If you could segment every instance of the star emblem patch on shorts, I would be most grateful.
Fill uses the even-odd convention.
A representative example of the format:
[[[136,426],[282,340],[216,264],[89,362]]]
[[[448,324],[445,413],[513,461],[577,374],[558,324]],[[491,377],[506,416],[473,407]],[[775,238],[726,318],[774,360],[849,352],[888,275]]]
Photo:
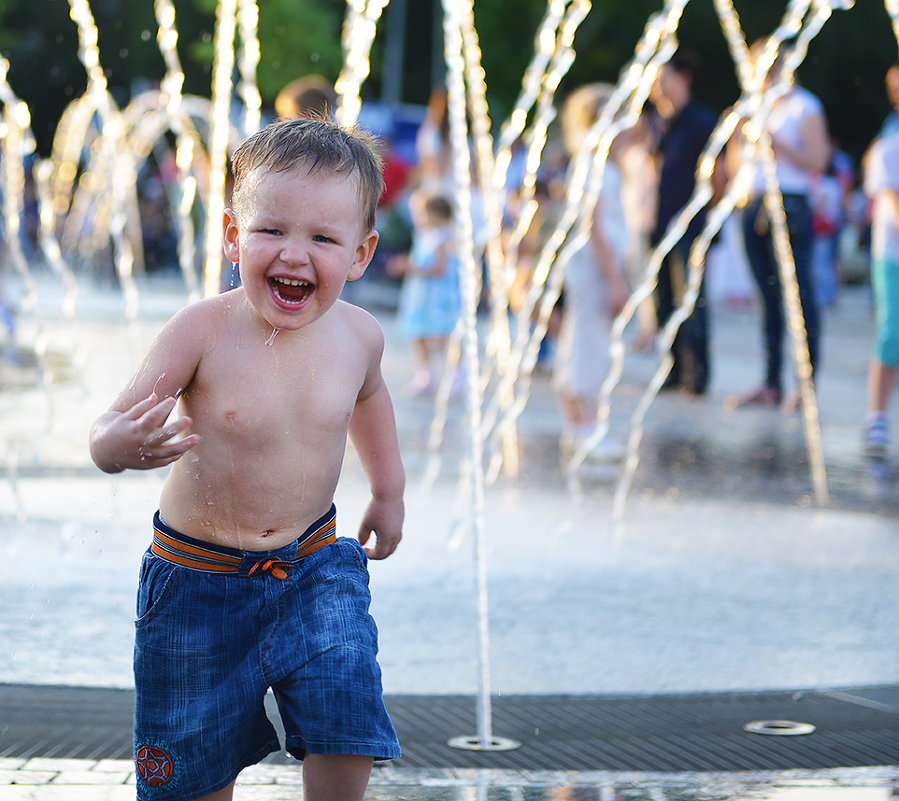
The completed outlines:
[[[146,784],[151,787],[159,787],[167,784],[172,780],[175,770],[175,761],[164,748],[156,745],[143,745],[138,747],[135,752],[135,764],[138,777]]]

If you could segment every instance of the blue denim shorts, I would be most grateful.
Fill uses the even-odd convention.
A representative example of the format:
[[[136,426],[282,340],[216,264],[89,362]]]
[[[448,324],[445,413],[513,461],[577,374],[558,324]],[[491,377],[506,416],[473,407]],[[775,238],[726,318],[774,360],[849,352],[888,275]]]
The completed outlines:
[[[269,687],[273,689],[286,735],[285,749],[300,760],[305,753],[362,755],[380,759],[398,758],[402,752],[383,702],[380,671],[377,661],[377,629],[368,611],[370,599],[366,553],[357,540],[333,537],[334,508],[292,545],[272,552],[251,552],[219,547],[176,533],[156,516],[154,543],[143,557],[138,593],[134,669],[136,690],[135,753],[138,801],[172,801],[198,798],[229,785],[241,770],[280,748],[275,730],[264,712],[264,698]],[[322,546],[309,553],[308,542],[330,531]]]

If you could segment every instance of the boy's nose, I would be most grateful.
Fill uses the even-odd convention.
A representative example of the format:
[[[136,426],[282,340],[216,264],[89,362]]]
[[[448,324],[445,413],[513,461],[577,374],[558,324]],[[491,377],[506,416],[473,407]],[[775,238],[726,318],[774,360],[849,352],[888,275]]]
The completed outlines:
[[[308,262],[308,249],[303,241],[297,237],[292,237],[286,239],[282,247],[280,255],[281,260],[289,264],[297,263],[304,264]]]

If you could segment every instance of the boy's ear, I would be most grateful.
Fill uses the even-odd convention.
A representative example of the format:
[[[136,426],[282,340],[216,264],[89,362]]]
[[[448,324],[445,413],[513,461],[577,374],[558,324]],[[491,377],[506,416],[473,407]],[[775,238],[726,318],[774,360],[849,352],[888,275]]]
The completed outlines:
[[[347,280],[352,281],[361,278],[372,259],[375,252],[379,236],[377,231],[371,230],[364,237],[357,247],[355,253],[355,257],[347,276]]]
[[[239,262],[239,232],[236,217],[232,209],[226,207],[223,217],[223,250],[227,259],[233,263]]]

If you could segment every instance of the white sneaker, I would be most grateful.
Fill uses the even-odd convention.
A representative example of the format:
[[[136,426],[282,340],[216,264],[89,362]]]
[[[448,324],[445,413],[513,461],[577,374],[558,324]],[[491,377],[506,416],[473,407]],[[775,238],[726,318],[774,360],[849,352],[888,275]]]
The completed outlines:
[[[626,450],[617,440],[607,435],[605,435],[593,444],[588,450],[586,456],[586,461],[597,463],[613,463],[623,461],[626,455]]]
[[[411,398],[427,396],[433,395],[436,389],[436,385],[430,372],[422,369],[417,371],[413,377],[412,381],[408,384],[405,390],[406,396]]]
[[[626,455],[626,449],[615,439],[607,434],[591,444],[584,455],[584,461],[596,464],[613,464],[623,461]],[[563,458],[567,461],[579,454],[590,437],[568,434],[563,434],[560,445]]]
[[[866,454],[872,458],[885,458],[888,446],[888,422],[885,416],[879,415],[869,420],[865,433],[865,446]]]

